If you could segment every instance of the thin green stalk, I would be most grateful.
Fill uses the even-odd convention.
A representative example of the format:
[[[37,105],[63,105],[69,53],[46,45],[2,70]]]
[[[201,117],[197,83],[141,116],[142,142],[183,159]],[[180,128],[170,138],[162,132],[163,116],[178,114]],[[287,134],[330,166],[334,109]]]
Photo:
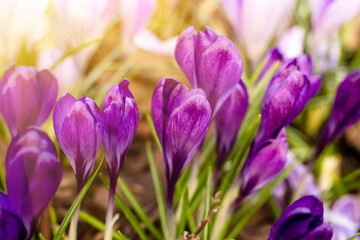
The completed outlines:
[[[146,113],[145,116],[148,123],[150,127],[152,135],[160,152],[162,153],[162,147],[157,135],[154,125],[152,118],[150,113]]]
[[[146,142],[146,150],[149,162],[150,168],[151,173],[154,186],[158,205],[160,217],[161,227],[162,227],[163,235],[167,238],[165,239],[170,239],[169,236],[168,226],[167,221],[166,207],[164,197],[160,180],[156,167],[151,148],[151,146],[150,142]]]
[[[345,239],[347,240],[351,240],[354,239],[359,236],[360,236],[360,232],[354,235],[349,238]]]

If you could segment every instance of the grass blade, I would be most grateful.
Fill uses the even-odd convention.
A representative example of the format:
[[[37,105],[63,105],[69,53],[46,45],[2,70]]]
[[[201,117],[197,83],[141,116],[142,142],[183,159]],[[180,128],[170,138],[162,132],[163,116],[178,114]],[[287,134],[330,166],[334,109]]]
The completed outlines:
[[[211,209],[210,210],[211,205],[212,189],[213,188],[212,183],[212,172],[211,168],[208,168],[208,171],[206,185],[206,194],[204,211],[204,215],[203,219],[207,218],[208,215]],[[210,236],[210,228],[209,224],[207,224],[204,229],[204,240],[209,240]]]
[[[149,239],[148,238],[141,226],[140,222],[138,220],[132,212],[131,210],[126,204],[120,197],[116,192],[115,195],[114,199],[117,205],[118,205],[122,212],[128,220],[140,238],[140,239],[145,240]],[[100,177],[106,188],[109,190],[109,184],[100,172]]]
[[[167,218],[166,207],[164,197],[160,180],[156,167],[151,148],[151,146],[150,142],[146,142],[146,150],[149,161],[150,169],[154,186],[158,205],[161,224],[162,230],[165,237],[169,236]]]
[[[162,153],[162,147],[156,132],[152,118],[150,113],[146,113],[145,115],[146,119],[147,120],[151,130],[152,135],[160,152]]]
[[[188,192],[188,186],[186,186],[185,189],[184,193],[183,193],[182,208],[181,214],[180,221],[177,228],[177,232],[176,236],[178,236],[180,237],[183,233],[185,229],[186,220],[187,216],[189,199]]]
[[[90,225],[99,230],[103,232],[105,231],[105,224],[101,221],[87,213],[84,212],[80,210],[79,215],[79,217],[89,224]],[[115,239],[120,240],[128,240],[126,237],[125,239],[123,235],[119,235],[118,232],[113,231],[112,237]]]
[[[156,239],[162,239],[161,233],[159,232],[151,221],[148,216],[143,209],[124,181],[120,178],[119,177],[117,182],[119,187],[126,198],[131,205],[133,209],[141,220],[142,220],[145,225]]]
[[[72,217],[76,211],[78,207],[82,201],[87,192],[96,176],[103,162],[104,158],[105,157],[103,157],[100,163],[92,174],[89,179],[81,190],[70,208],[62,222],[54,237],[54,240],[59,240],[63,235],[66,229],[70,222]]]

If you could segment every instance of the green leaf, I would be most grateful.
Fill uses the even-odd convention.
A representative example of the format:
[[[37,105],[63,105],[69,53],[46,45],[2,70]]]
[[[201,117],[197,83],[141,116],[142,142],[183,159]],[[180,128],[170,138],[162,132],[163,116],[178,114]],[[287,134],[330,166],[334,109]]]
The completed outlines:
[[[146,240],[148,239],[143,229],[142,228],[140,223],[131,210],[126,204],[120,197],[116,192],[114,198],[114,199],[116,203],[124,214],[126,218],[127,218],[129,222],[133,227],[135,231],[142,240]],[[106,188],[109,190],[109,184],[100,172],[100,177]]]
[[[162,147],[156,132],[152,118],[150,113],[146,113],[145,115],[146,119],[147,120],[151,130],[152,135],[161,154],[162,152]]]
[[[96,176],[103,162],[104,158],[105,157],[103,157],[100,163],[92,174],[89,179],[81,190],[70,208],[62,222],[54,237],[54,240],[59,240],[63,235],[66,229],[70,222],[72,217],[76,211],[78,207],[82,201],[87,192]]]
[[[87,213],[80,210],[79,215],[79,217],[92,226],[97,229],[103,232],[105,231],[105,224],[96,218]],[[118,232],[113,231],[112,237],[115,239],[120,240],[127,240],[127,238],[124,238],[123,235],[119,235]]]
[[[49,211],[50,219],[52,225],[52,229],[53,235],[55,235],[58,228],[58,224],[55,210],[53,207],[50,207]]]
[[[166,208],[164,197],[160,180],[156,167],[151,148],[151,143],[147,141],[146,146],[146,150],[149,162],[150,168],[151,173],[154,186],[159,210],[160,220],[163,233],[165,237],[169,236],[167,219]]]
[[[156,228],[147,215],[126,184],[120,177],[117,182],[119,187],[128,201],[131,205],[133,209],[137,214],[139,218],[143,221],[145,225],[156,239],[162,239],[162,237],[160,233]]]
[[[346,239],[347,240],[351,240],[359,236],[360,236],[360,232],[356,234],[351,237]]]
[[[211,168],[208,168],[208,171],[206,185],[206,189],[205,202],[203,219],[205,219],[209,213],[211,209],[210,210],[211,206],[212,188],[213,188],[212,183],[213,179],[212,178],[212,172]],[[204,240],[209,240],[210,236],[210,228],[209,224],[207,224],[204,229]]]
[[[184,192],[183,191],[182,205],[180,221],[177,227],[177,232],[176,236],[180,237],[183,233],[185,229],[187,215],[188,209],[189,193],[188,192],[188,186],[186,186]]]

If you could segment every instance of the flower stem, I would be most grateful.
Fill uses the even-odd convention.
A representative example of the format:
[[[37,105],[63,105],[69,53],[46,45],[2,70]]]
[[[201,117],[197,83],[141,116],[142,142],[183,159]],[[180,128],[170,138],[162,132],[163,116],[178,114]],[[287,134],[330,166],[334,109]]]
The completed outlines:
[[[108,202],[108,206],[106,215],[106,219],[105,232],[104,240],[110,240],[112,239],[112,235],[113,225],[115,223],[113,220],[113,212],[114,202],[114,198],[116,187],[116,177],[115,180],[111,179],[110,180],[109,197]]]
[[[167,211],[168,229],[169,237],[168,235],[166,239],[175,239],[175,228],[174,209],[174,205],[173,201],[174,193],[174,188],[176,187],[170,187],[168,186],[167,196],[166,201]]]
[[[71,220],[70,224],[69,233],[69,240],[76,240],[77,238],[77,229],[79,214],[80,209],[80,205],[79,205]]]

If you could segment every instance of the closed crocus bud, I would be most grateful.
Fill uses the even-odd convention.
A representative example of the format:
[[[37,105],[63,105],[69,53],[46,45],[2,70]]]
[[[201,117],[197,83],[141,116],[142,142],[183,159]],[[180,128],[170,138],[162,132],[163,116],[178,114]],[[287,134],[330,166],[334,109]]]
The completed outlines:
[[[275,62],[276,63],[278,61],[283,61],[283,57],[281,53],[278,48],[273,48],[269,50],[268,50],[263,59],[267,61],[264,66],[258,77],[257,82],[259,82],[266,74],[271,68]]]
[[[239,204],[242,198],[243,199],[251,195],[261,188],[274,178],[283,168],[285,166],[288,149],[288,142],[287,142],[285,129],[283,128],[275,139],[271,139],[267,141],[260,147],[254,152],[252,152],[245,164],[245,165],[241,174],[242,182],[239,199],[238,197],[237,201]]]
[[[280,240],[284,239],[289,240],[331,240],[333,232],[330,224],[323,222],[323,204],[320,199],[314,196],[306,196],[299,199],[289,206],[284,212],[276,221],[271,230],[268,240]]]
[[[0,192],[0,239],[5,240],[11,240],[18,239],[18,238],[20,234],[21,226],[21,222],[20,218],[11,210],[10,200],[9,202],[8,196],[3,193]]]
[[[40,126],[46,121],[56,101],[58,90],[57,82],[52,73],[48,70],[37,71],[35,68],[22,66],[16,67],[13,64],[4,74],[0,83],[0,111],[6,121],[12,137],[25,130],[26,127],[31,125]]]
[[[238,132],[243,120],[248,107],[248,96],[246,88],[243,82],[241,80],[236,86],[234,90],[221,106],[215,118],[216,144],[217,156],[217,160],[216,173],[221,169],[222,165],[232,149],[236,141]]]
[[[176,183],[184,169],[189,163],[195,152],[204,138],[209,126],[211,115],[211,110],[209,102],[206,99],[205,93],[200,89],[189,90],[186,86],[177,80],[172,78],[163,78],[157,85],[153,93],[151,110],[156,132],[161,143],[163,151],[163,158],[167,182],[167,203],[169,208],[173,209],[173,196]]]
[[[33,230],[33,223],[40,215],[42,211],[47,205],[57,190],[62,177],[62,167],[57,154],[55,146],[45,132],[35,127],[28,127],[25,131],[13,139],[8,149],[6,157],[6,181],[8,192],[8,196],[12,209],[20,216],[28,234]]]
[[[110,87],[104,99],[102,109],[104,129],[103,142],[110,175],[110,186],[108,210],[106,220],[106,224],[105,239],[111,239],[112,229],[113,202],[116,186],[117,179],[126,156],[129,147],[134,137],[139,121],[139,114],[137,105],[132,94],[129,89],[129,81],[125,79],[118,85],[114,85]]]
[[[306,75],[295,69],[291,68],[286,68],[274,76],[269,85],[264,95],[262,103],[261,116],[262,116],[259,128],[254,140],[254,147],[262,145],[263,142],[276,137],[281,129],[291,124],[291,123],[300,113],[309,99],[310,83]]]
[[[67,93],[60,97],[55,106],[53,116],[54,128],[57,139],[60,146],[68,158],[75,173],[79,192],[90,176],[94,165],[96,155],[101,145],[103,133],[103,119],[99,109],[95,102],[92,99],[85,97],[76,100],[71,94]]]
[[[194,27],[189,27],[180,34],[175,49],[175,57],[180,67],[185,74],[193,89],[194,88],[200,88],[204,90],[211,106],[213,114],[214,116],[221,105],[233,90],[241,78],[243,67],[242,61],[239,52],[232,42],[223,35],[218,36],[211,28],[207,27],[204,33],[200,31],[196,35],[194,32]]]
[[[336,95],[332,109],[329,117],[320,135],[317,146],[317,150],[315,154],[314,159],[320,154],[327,144],[340,137],[348,127],[356,122],[360,119],[360,95],[358,94],[360,90],[360,68],[347,75],[347,76],[339,86]]]

